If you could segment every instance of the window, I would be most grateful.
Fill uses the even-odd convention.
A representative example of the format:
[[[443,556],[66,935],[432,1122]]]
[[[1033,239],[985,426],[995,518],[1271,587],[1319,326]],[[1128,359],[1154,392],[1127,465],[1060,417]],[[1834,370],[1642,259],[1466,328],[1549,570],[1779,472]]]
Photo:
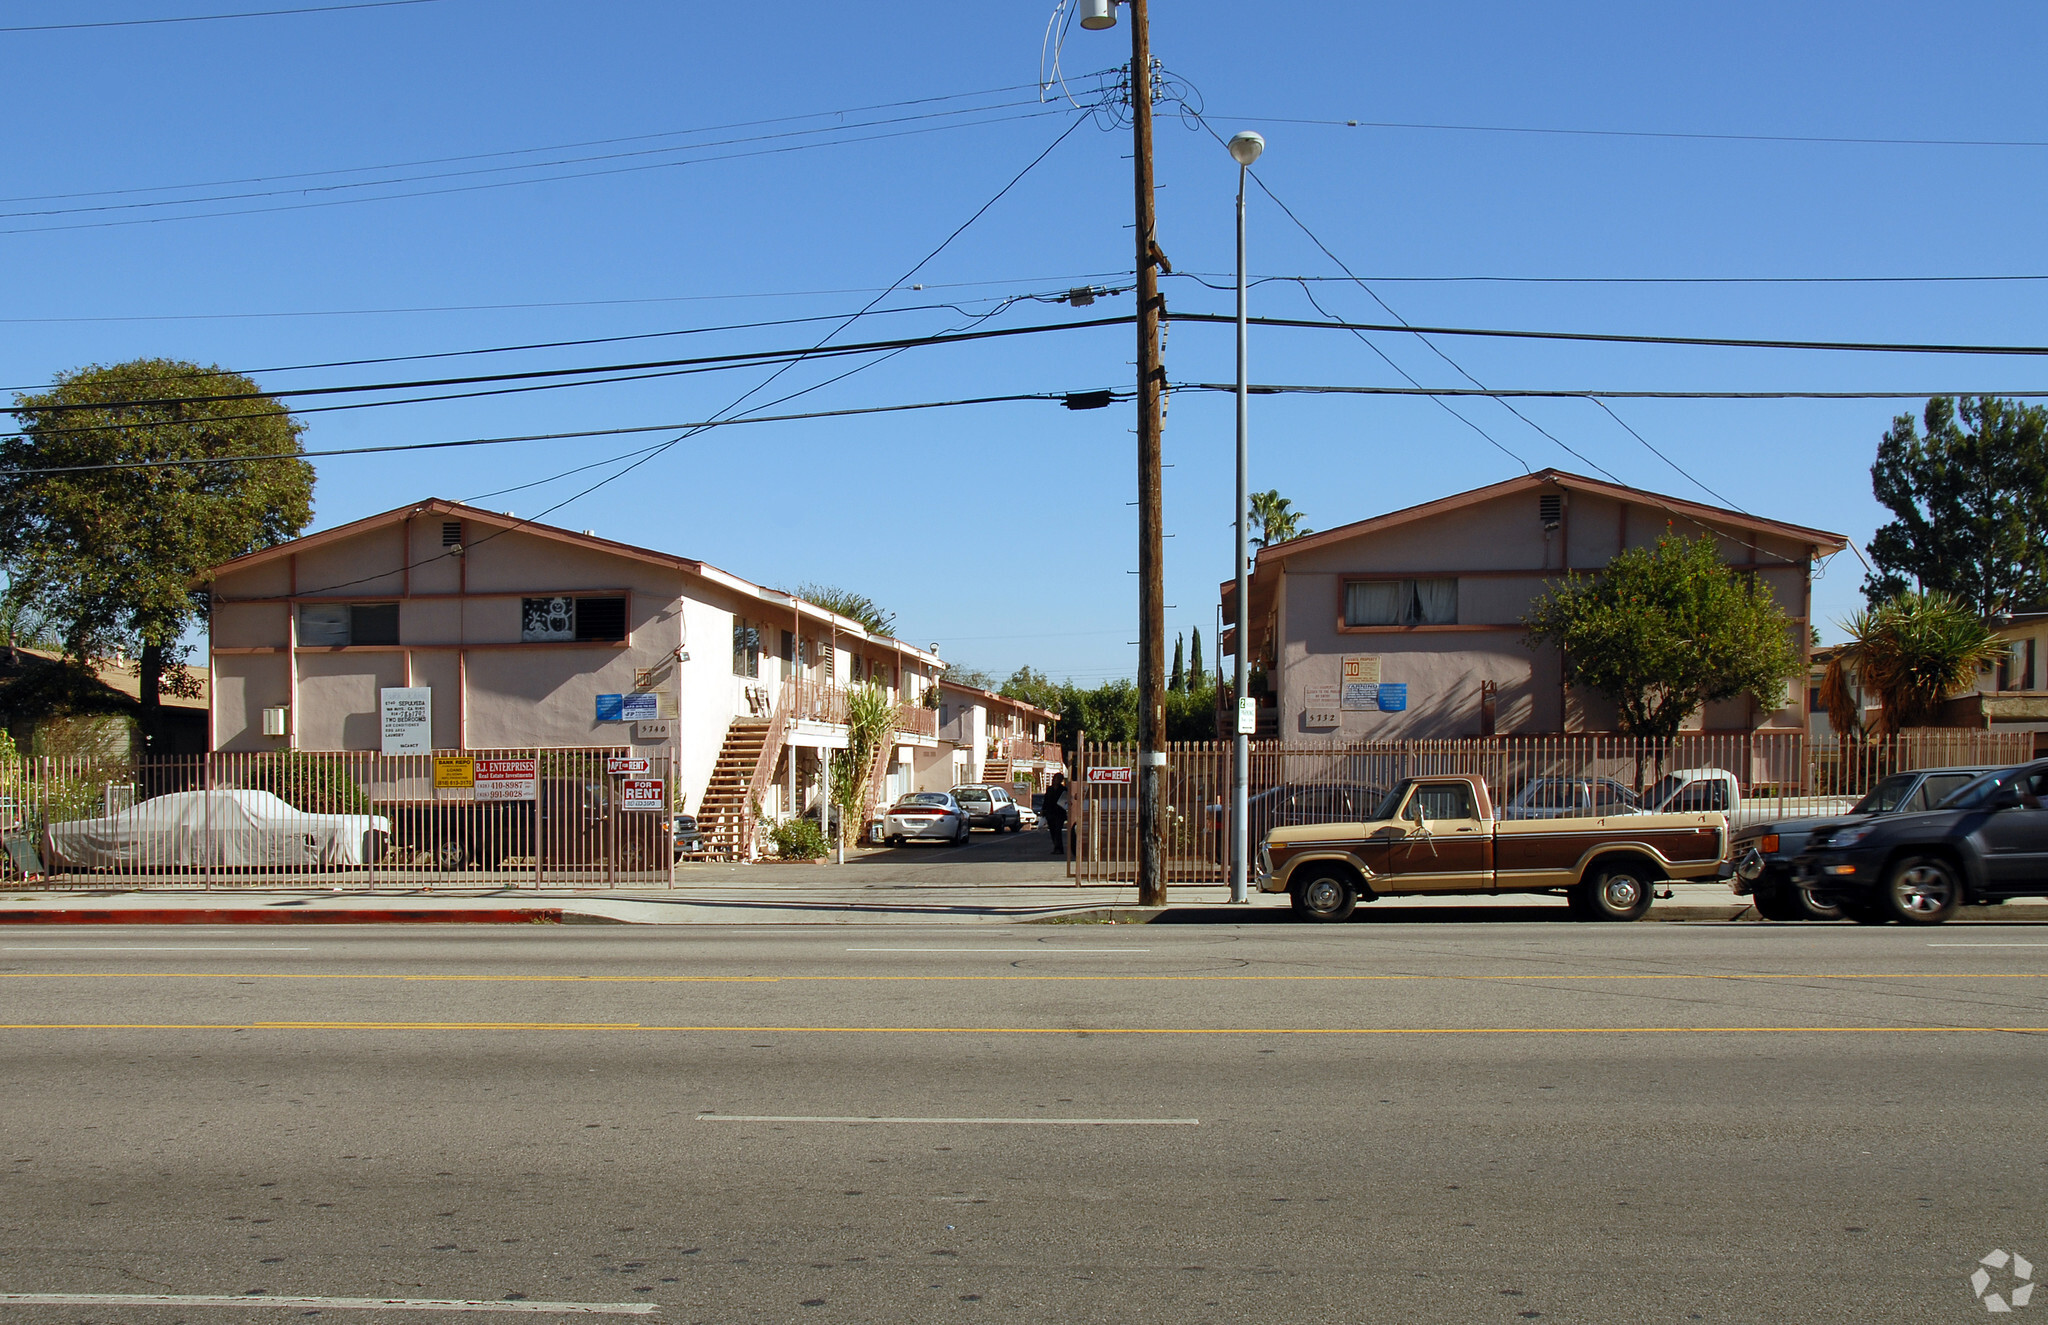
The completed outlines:
[[[2011,642],[2005,655],[1999,660],[1997,685],[1999,690],[2032,690],[2036,645],[2035,639],[2028,639]]]
[[[562,595],[522,599],[522,640],[528,642],[580,641],[585,642],[616,642],[627,639],[625,597],[600,597],[578,598]]]
[[[732,669],[734,675],[752,678],[758,678],[761,649],[761,628],[744,617],[735,615],[733,619],[732,654]]]
[[[1663,811],[1669,813],[1725,812],[1729,809],[1726,783],[1717,779],[1712,781],[1697,783],[1683,790]]]
[[[1426,818],[1432,820],[1443,819],[1447,820],[1476,819],[1477,815],[1470,785],[1464,782],[1418,783],[1412,801],[1421,807]]]
[[[304,647],[339,647],[369,645],[395,645],[399,643],[399,604],[392,602],[365,604],[301,604],[299,611],[299,644]]]
[[[794,664],[796,657],[796,637],[790,630],[781,630],[780,635],[781,642],[779,656],[782,661],[787,664]]]
[[[1345,587],[1344,622],[1346,626],[1405,626],[1453,624],[1457,622],[1458,581],[1454,578],[1403,580],[1365,580],[1348,582]]]

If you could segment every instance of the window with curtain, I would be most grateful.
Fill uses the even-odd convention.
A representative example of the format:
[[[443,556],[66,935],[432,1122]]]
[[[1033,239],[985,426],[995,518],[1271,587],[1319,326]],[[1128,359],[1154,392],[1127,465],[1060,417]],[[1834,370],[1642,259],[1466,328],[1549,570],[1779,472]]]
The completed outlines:
[[[1429,579],[1351,581],[1345,587],[1344,624],[1348,626],[1407,626],[1456,624],[1457,618],[1458,583],[1455,578],[1433,578]]]

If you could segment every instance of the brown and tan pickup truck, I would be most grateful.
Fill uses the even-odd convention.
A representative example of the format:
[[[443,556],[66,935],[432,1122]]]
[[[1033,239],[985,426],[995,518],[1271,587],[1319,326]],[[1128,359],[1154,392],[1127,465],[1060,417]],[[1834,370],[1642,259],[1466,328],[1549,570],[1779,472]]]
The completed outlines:
[[[1316,921],[1348,920],[1358,902],[1391,895],[1540,893],[1564,896],[1581,919],[1634,920],[1647,912],[1658,880],[1712,879],[1722,859],[1728,831],[1726,817],[1718,812],[1639,814],[1503,821],[1497,818],[1486,781],[1476,776],[1448,775],[1408,778],[1394,787],[1367,821],[1282,827],[1270,832],[1260,854],[1260,887],[1267,892],[1289,892],[1297,916]]]

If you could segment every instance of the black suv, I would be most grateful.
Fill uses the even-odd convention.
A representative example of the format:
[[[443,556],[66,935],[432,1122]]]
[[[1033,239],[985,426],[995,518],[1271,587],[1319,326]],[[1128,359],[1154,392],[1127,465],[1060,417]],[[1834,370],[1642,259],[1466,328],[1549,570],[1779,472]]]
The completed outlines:
[[[2048,893],[2048,759],[2010,769],[1986,774],[1955,792],[1935,811],[1878,818],[1814,830],[1794,864],[1795,881],[1823,904],[1831,902],[1858,923],[1938,923],[1949,919],[1962,904]]]

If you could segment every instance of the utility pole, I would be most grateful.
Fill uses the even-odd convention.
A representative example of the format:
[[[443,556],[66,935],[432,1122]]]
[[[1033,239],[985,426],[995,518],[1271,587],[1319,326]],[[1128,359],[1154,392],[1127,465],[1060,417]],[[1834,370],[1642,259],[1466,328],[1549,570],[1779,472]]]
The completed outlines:
[[[1137,398],[1140,616],[1138,680],[1138,892],[1141,906],[1163,906],[1168,900],[1163,855],[1162,778],[1165,763],[1163,550],[1161,403],[1164,376],[1160,348],[1160,326],[1163,304],[1156,274],[1160,256],[1155,234],[1151,61],[1146,0],[1129,0],[1132,35],[1130,76],[1134,137],[1137,329]]]

